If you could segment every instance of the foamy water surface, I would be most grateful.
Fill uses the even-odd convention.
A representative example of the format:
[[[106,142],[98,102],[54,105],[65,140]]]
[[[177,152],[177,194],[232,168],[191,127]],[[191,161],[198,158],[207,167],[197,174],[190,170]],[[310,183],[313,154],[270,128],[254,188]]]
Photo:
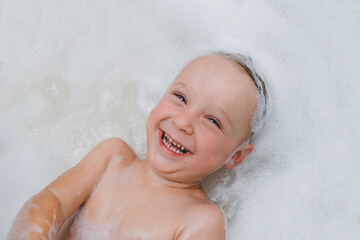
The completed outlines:
[[[0,238],[4,239],[17,212],[28,198],[40,190],[64,171],[74,165],[96,144],[106,138],[114,136],[124,138],[140,156],[146,156],[145,125],[147,116],[166,88],[186,62],[205,51],[216,49],[225,49],[250,55],[268,82],[274,106],[271,123],[254,141],[255,151],[237,170],[230,173],[222,170],[204,183],[211,199],[223,208],[228,218],[229,239],[360,239],[360,155],[357,149],[360,141],[360,67],[360,1],[287,1],[283,0],[165,1],[0,1]]]

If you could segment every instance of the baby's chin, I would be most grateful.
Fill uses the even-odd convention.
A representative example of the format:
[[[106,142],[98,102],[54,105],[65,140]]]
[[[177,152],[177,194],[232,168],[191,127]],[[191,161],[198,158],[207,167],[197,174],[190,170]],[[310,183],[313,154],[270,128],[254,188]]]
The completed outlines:
[[[187,184],[200,184],[203,179],[209,175],[210,175],[218,170],[223,167],[223,165],[210,169],[205,169],[195,168],[190,165],[192,164],[182,164],[175,161],[171,158],[167,158],[163,156],[159,156],[153,159],[148,159],[153,171],[160,177],[173,182]]]

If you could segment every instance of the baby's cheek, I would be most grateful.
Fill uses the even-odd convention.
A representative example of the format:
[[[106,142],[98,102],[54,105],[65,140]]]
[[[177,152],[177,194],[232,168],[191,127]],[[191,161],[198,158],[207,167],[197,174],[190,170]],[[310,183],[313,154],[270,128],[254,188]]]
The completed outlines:
[[[172,110],[172,108],[170,104],[165,101],[163,101],[161,100],[153,109],[151,113],[155,116],[159,116],[168,115]]]
[[[151,111],[148,117],[148,123],[149,121],[151,122],[159,120],[160,117],[161,119],[162,113],[165,113],[163,112],[167,110],[163,107],[160,103],[154,107]]]
[[[222,139],[221,136],[213,134],[205,133],[204,136],[205,134],[204,142],[205,140],[208,145],[207,149],[208,148],[211,151],[217,154],[222,155],[229,150],[229,146],[227,143],[226,139]]]
[[[222,160],[226,157],[228,150],[229,147],[222,141],[215,141],[219,139],[215,139],[217,138],[213,136],[209,136],[206,138],[207,146],[206,148],[208,149],[206,152],[208,160],[209,159],[211,159],[211,163],[215,165],[217,165],[222,162]]]
[[[232,146],[229,145],[224,142],[218,144],[216,149],[217,151],[217,163],[222,164],[224,164],[227,159],[231,154]]]

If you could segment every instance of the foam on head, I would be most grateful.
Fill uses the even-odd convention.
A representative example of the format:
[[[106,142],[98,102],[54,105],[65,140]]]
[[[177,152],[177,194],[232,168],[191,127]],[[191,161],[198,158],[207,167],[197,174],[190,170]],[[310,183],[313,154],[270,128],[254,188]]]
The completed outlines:
[[[256,71],[251,58],[243,55],[239,53],[232,53],[224,51],[216,51],[212,53],[212,54],[221,56],[231,60],[240,65],[247,73],[251,78],[257,88],[257,106],[251,120],[251,132],[253,136],[257,134],[265,125],[270,113],[271,107],[271,100],[267,88],[266,84],[264,80],[258,72]]]

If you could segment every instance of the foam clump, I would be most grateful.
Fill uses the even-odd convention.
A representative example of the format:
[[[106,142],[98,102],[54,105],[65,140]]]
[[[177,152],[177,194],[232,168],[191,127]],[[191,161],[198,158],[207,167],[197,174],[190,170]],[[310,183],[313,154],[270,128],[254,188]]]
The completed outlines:
[[[24,205],[22,209],[21,209],[16,217],[15,224],[11,228],[6,239],[11,240],[26,240],[30,239],[31,233],[38,233],[43,234],[44,231],[42,227],[32,222],[30,217],[29,212],[33,210],[38,211],[41,209],[37,204],[32,203],[32,198],[30,198]],[[56,209],[53,209],[53,216],[51,222],[46,219],[46,223],[49,227],[46,238],[48,240],[54,240],[60,226],[56,222]]]
[[[42,233],[43,229],[37,225],[31,222],[30,217],[28,211],[32,208],[39,209],[39,206],[31,202],[32,199],[29,199],[24,205],[24,206],[21,211],[17,214],[16,219],[16,224],[13,225],[8,234],[7,239],[10,240],[28,240],[30,237],[31,232],[37,232]]]
[[[84,206],[78,211],[73,223],[70,229],[71,239],[95,240],[102,239],[115,239],[117,238],[112,238],[112,232],[114,228],[114,222],[110,221],[110,220],[104,223],[99,224],[92,220],[91,219],[87,212],[87,210],[86,206]]]
[[[29,213],[29,211],[33,210],[37,211],[41,208],[40,207],[32,202],[33,197],[32,199],[31,197],[24,205],[17,215],[16,218],[15,222],[8,233],[7,240],[26,240],[30,239],[31,233],[34,232],[40,233],[40,234],[44,232],[42,228],[36,224],[32,222]],[[55,223],[56,215],[54,211],[53,219],[53,223],[47,222],[50,228],[48,234],[47,239],[51,240],[54,239],[56,232]]]

